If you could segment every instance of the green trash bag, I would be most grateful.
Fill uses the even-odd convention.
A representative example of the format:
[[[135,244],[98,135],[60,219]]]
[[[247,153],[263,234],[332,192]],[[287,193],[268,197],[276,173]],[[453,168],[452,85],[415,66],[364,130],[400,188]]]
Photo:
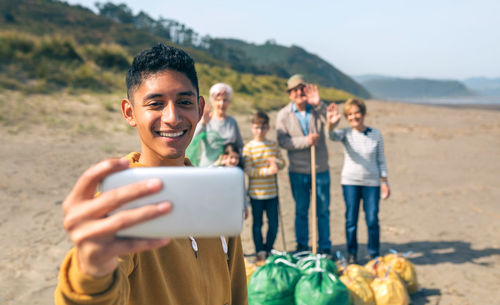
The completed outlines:
[[[345,285],[341,282],[337,276],[327,271],[314,271],[310,273],[303,275],[295,287],[295,305],[327,305],[331,304],[340,305],[352,305],[352,301],[348,290]]]
[[[295,286],[302,275],[300,270],[299,270],[292,264],[283,259],[277,259],[275,262],[267,264],[257,269],[252,275],[248,284],[248,289],[249,305],[294,305],[294,294]]]
[[[309,273],[310,270],[314,268],[319,268],[325,271],[327,271],[337,275],[337,267],[336,263],[332,260],[323,255],[317,254],[318,255],[311,254],[301,259],[297,263],[297,267],[305,273]]]
[[[298,261],[297,260],[293,255],[293,254],[288,252],[284,252],[273,250],[271,250],[271,255],[266,258],[265,264],[273,263],[275,260],[279,259],[283,259],[290,262],[294,264]]]
[[[186,155],[194,166],[207,167],[213,164],[217,161],[220,156],[223,152],[224,146],[224,141],[220,134],[211,130],[206,132],[202,132],[193,138],[190,144],[186,150]]]

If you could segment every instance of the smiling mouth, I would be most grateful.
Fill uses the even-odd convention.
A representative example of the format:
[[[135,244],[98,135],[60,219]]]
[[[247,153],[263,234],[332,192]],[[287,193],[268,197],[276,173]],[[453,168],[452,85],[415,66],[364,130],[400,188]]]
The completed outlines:
[[[167,132],[155,131],[155,132],[158,136],[170,138],[174,138],[182,136],[187,133],[187,130],[183,130],[181,131],[171,132]]]

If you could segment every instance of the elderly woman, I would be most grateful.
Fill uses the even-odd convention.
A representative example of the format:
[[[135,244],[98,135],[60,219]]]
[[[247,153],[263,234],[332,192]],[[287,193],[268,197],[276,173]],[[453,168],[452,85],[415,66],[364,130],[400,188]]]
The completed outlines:
[[[201,142],[203,146],[199,148],[200,152],[199,166],[208,166],[215,162],[221,153],[224,146],[229,143],[236,143],[241,151],[243,145],[243,141],[236,120],[232,117],[227,115],[227,111],[230,105],[233,92],[232,88],[228,85],[224,83],[217,83],[210,88],[209,95],[210,104],[206,104],[203,115],[195,130],[194,138],[202,134],[206,134]]]
[[[362,198],[368,230],[368,253],[371,258],[379,256],[380,238],[378,216],[380,197],[386,199],[390,196],[390,191],[382,137],[381,133],[376,129],[365,125],[364,121],[366,113],[366,107],[364,101],[357,99],[348,99],[344,106],[344,115],[351,127],[335,130],[341,118],[336,103],[330,104],[327,109],[327,123],[330,140],[342,142],[344,149],[344,163],[341,177],[341,181],[346,208],[346,221],[345,225],[348,257],[348,263],[357,263],[357,226],[360,203]]]

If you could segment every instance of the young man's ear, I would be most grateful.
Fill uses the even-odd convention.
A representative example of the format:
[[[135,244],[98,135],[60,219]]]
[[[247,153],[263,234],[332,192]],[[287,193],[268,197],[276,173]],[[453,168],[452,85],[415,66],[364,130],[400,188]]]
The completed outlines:
[[[136,127],[137,124],[134,117],[133,105],[131,101],[128,99],[123,99],[121,103],[122,112],[123,116],[131,127]]]
[[[198,103],[199,119],[200,120],[204,113],[205,109],[205,101],[203,96],[199,96]]]

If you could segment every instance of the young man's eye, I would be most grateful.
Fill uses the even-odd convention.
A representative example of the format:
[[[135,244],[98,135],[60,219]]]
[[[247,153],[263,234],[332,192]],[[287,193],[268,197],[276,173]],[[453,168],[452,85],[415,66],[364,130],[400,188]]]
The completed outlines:
[[[179,104],[186,106],[193,105],[193,102],[190,100],[182,100],[178,102],[180,103]]]
[[[150,101],[147,105],[148,107],[157,108],[155,107],[159,107],[163,104],[161,102],[157,101]]]

